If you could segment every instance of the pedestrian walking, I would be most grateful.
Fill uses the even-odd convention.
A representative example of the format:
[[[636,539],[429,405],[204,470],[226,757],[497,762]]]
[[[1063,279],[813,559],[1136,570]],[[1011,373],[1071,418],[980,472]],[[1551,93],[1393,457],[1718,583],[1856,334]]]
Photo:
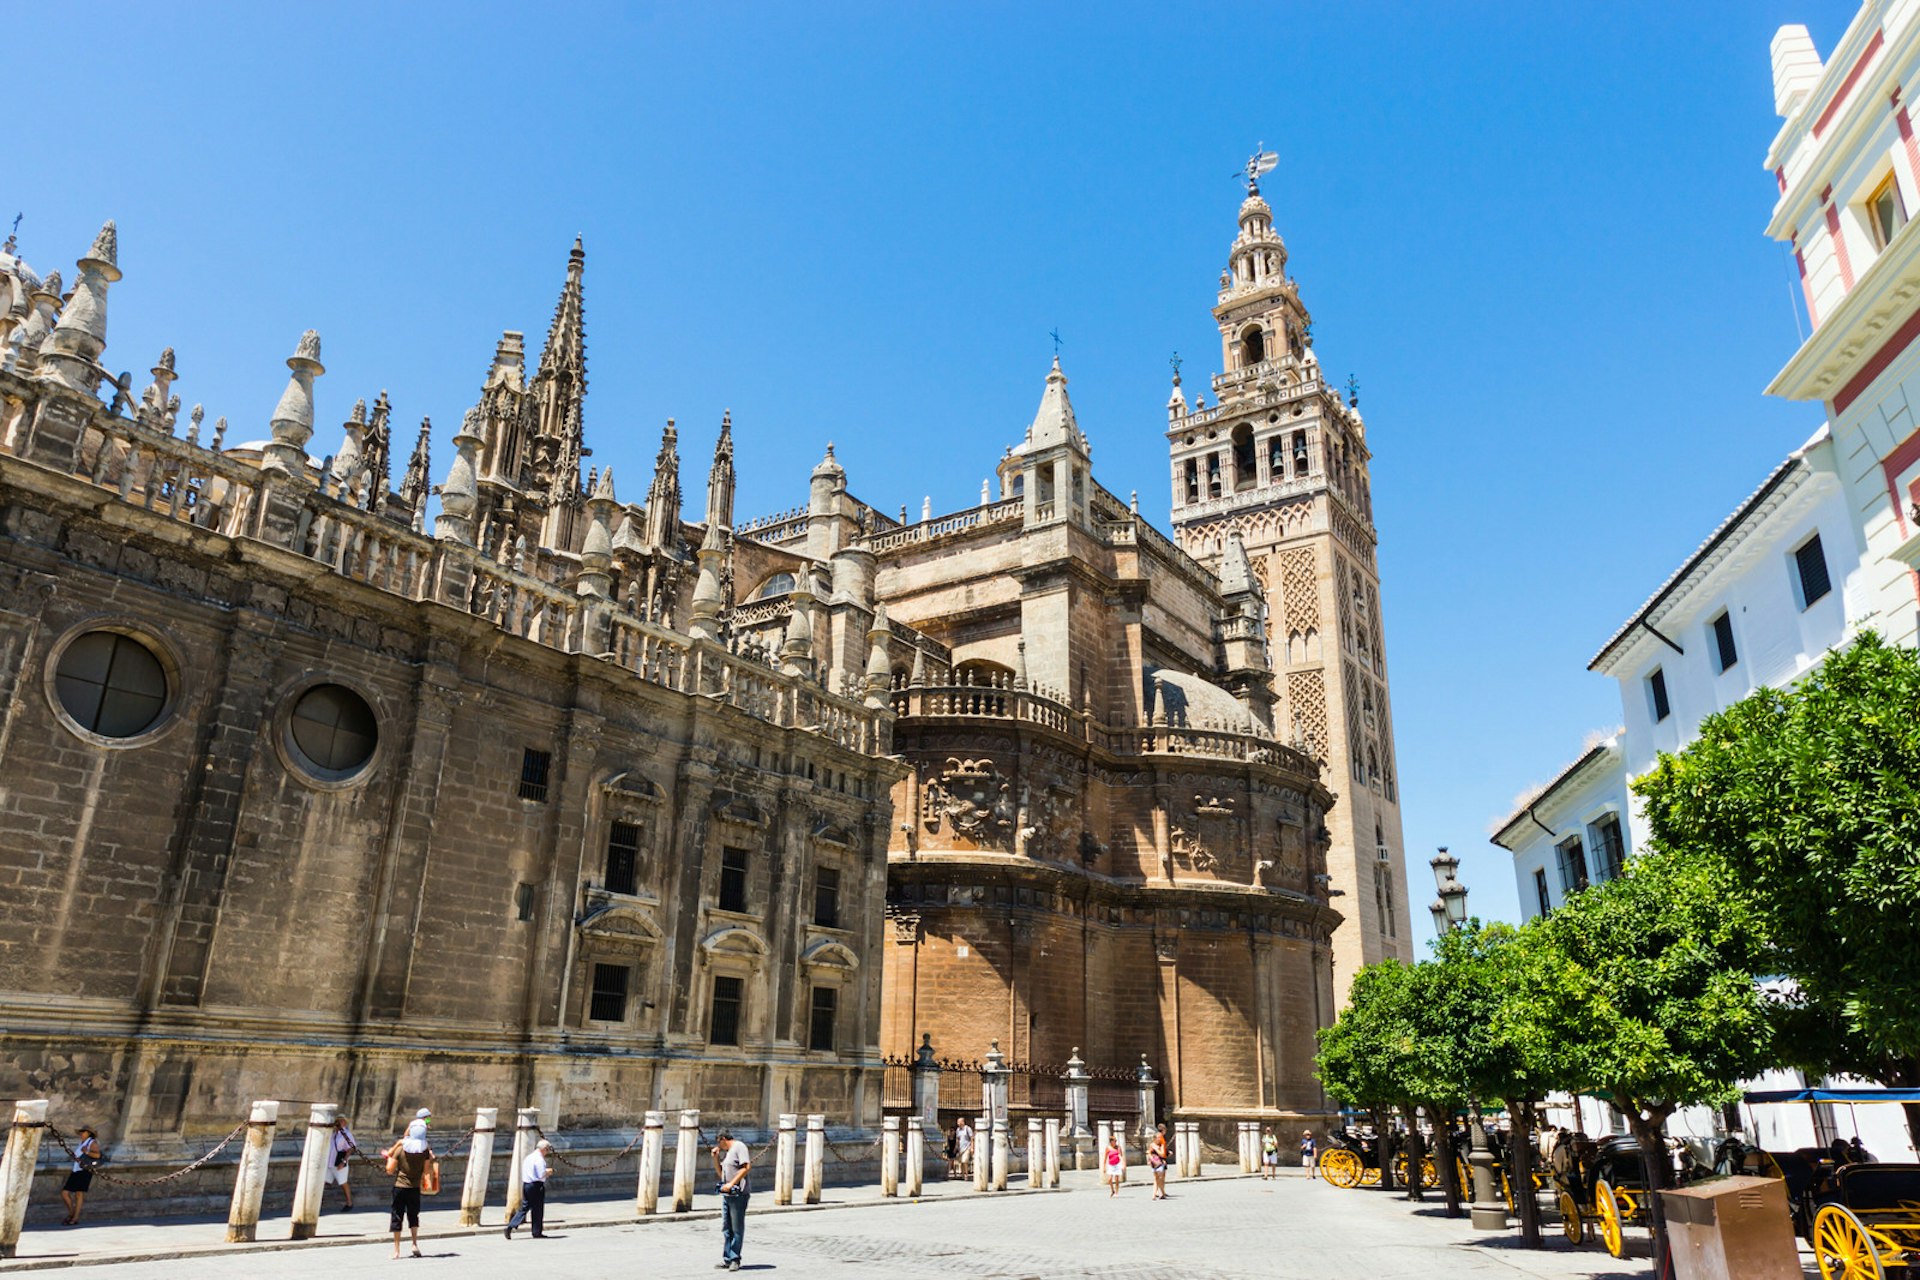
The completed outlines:
[[[438,1171],[428,1139],[428,1127],[433,1113],[423,1106],[409,1125],[403,1138],[381,1152],[387,1171],[394,1176],[390,1216],[394,1258],[400,1258],[400,1241],[403,1221],[411,1232],[412,1257],[420,1257],[418,1231],[422,1192],[438,1189]]]
[[[1168,1156],[1168,1143],[1165,1123],[1156,1125],[1155,1135],[1148,1143],[1146,1159],[1154,1181],[1153,1200],[1163,1200],[1167,1198],[1165,1185]]]
[[[522,1194],[520,1205],[505,1226],[504,1237],[512,1240],[514,1230],[531,1217],[533,1239],[544,1238],[544,1206],[548,1179],[551,1175],[549,1156],[553,1146],[549,1140],[541,1138],[522,1162],[520,1173]]]
[[[1261,1174],[1263,1180],[1272,1180],[1277,1177],[1277,1171],[1279,1163],[1278,1142],[1270,1125],[1266,1126],[1263,1131],[1260,1150]]]
[[[1311,1130],[1303,1130],[1300,1142],[1300,1150],[1301,1162],[1310,1178],[1317,1177],[1317,1143]]]
[[[343,1194],[345,1211],[353,1211],[353,1196],[350,1181],[351,1157],[358,1152],[357,1144],[344,1118],[336,1118],[330,1148],[331,1159],[323,1180],[323,1195],[325,1185],[339,1185]]]
[[[79,1129],[80,1140],[72,1150],[72,1166],[61,1193],[66,1209],[65,1225],[72,1226],[78,1224],[87,1194],[90,1189],[94,1168],[100,1159],[100,1150],[95,1130],[84,1126]]]
[[[956,1175],[956,1170],[958,1166],[958,1138],[959,1122],[957,1121],[947,1129],[943,1152],[947,1167],[947,1179],[952,1180]]]
[[[974,1132],[963,1115],[957,1122],[955,1133],[957,1159],[960,1167],[960,1173],[963,1178],[971,1176],[973,1156]]]
[[[734,1138],[728,1130],[722,1130],[712,1151],[722,1202],[723,1255],[717,1268],[733,1271],[741,1270],[745,1221],[750,1193],[750,1153],[745,1143]]]
[[[1120,1146],[1120,1139],[1117,1131],[1109,1135],[1108,1146],[1103,1155],[1103,1175],[1109,1186],[1110,1198],[1117,1196],[1124,1170],[1124,1155]]]

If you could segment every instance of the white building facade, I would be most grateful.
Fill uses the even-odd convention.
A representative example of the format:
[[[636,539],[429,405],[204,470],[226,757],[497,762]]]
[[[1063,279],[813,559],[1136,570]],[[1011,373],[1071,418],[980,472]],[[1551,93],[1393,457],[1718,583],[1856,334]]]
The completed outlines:
[[[1848,613],[1895,644],[1914,645],[1920,626],[1920,421],[1920,238],[1908,224],[1920,204],[1920,139],[1916,139],[1913,99],[1920,66],[1920,0],[1868,0],[1824,62],[1804,26],[1783,26],[1771,42],[1776,107],[1784,122],[1766,157],[1780,192],[1767,231],[1793,248],[1813,331],[1767,389],[1771,395],[1823,403],[1831,426],[1837,474],[1864,557]]]

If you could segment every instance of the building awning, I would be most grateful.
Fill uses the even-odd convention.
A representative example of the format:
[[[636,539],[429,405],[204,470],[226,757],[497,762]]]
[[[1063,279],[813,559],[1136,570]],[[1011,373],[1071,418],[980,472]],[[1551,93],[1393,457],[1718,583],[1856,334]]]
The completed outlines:
[[[1805,1088],[1793,1090],[1752,1092],[1745,1094],[1743,1100],[1749,1104],[1788,1103],[1920,1103],[1920,1089],[1899,1089],[1877,1088],[1848,1089]]]

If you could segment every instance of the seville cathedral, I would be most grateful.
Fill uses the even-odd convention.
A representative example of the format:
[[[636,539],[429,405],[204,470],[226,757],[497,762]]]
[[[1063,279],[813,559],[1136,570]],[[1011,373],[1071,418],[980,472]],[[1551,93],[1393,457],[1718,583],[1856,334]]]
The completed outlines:
[[[417,1106],[537,1105],[549,1127],[620,1129],[645,1109],[688,1107],[755,1131],[781,1112],[823,1112],[836,1129],[869,1130],[900,1104],[888,1076],[924,1042],[955,1058],[999,1050],[1022,1070],[1056,1070],[1073,1055],[1109,1081],[1151,1065],[1161,1113],[1224,1135],[1233,1120],[1325,1124],[1313,1040],[1362,963],[1411,954],[1364,428],[1358,409],[1327,384],[1269,207],[1250,179],[1215,305],[1224,371],[1190,402],[1177,374],[1166,410],[1174,532],[1164,534],[1093,474],[1093,440],[1140,424],[1082,429],[1056,357],[1030,427],[997,458],[976,507],[910,522],[864,503],[829,445],[792,511],[735,520],[735,423],[723,421],[701,504],[684,502],[676,427],[669,418],[642,502],[617,497],[612,471],[586,470],[585,252],[577,241],[538,358],[509,330],[449,444],[395,421],[386,392],[354,403],[311,452],[324,367],[319,336],[301,335],[263,438],[182,406],[171,349],[141,385],[106,365],[108,293],[123,275],[111,221],[64,281],[29,267],[12,239],[0,257],[0,1028],[0,1087],[156,1156],[229,1129],[251,1097],[337,1099],[363,1129],[383,1130]],[[125,302],[142,306],[135,254]]]

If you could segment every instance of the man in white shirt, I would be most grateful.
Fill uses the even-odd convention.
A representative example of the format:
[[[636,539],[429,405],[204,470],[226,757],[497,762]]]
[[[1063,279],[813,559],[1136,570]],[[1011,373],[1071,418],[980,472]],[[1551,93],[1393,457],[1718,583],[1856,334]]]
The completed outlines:
[[[542,1137],[524,1160],[521,1168],[522,1196],[521,1205],[506,1225],[504,1236],[511,1240],[514,1229],[531,1216],[533,1238],[544,1238],[544,1205],[546,1184],[550,1174],[548,1155],[552,1148],[550,1141]]]
[[[738,1271],[741,1267],[745,1216],[750,1193],[749,1175],[751,1166],[750,1153],[745,1143],[733,1138],[729,1131],[722,1130],[713,1149],[713,1154],[722,1202],[723,1256],[717,1268]]]
[[[343,1193],[345,1211],[353,1210],[353,1195],[350,1183],[351,1156],[358,1151],[357,1144],[344,1118],[338,1118],[335,1122],[334,1132],[331,1141],[329,1166],[325,1173],[323,1185],[338,1185]]]
[[[962,1178],[970,1176],[972,1171],[974,1131],[963,1116],[959,1121],[956,1131],[956,1155]]]

